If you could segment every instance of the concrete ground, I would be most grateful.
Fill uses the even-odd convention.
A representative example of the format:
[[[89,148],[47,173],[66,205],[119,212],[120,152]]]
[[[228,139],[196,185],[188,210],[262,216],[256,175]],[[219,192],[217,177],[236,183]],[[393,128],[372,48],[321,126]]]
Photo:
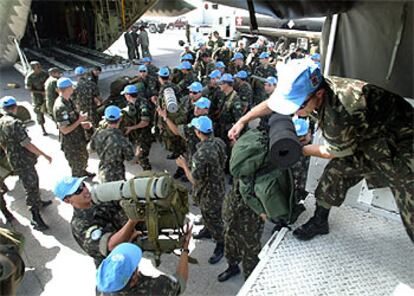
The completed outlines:
[[[95,269],[92,259],[84,254],[72,237],[69,223],[72,215],[72,207],[54,198],[52,191],[56,181],[62,177],[70,174],[70,170],[62,152],[58,140],[58,132],[52,121],[48,117],[45,129],[51,134],[46,137],[42,136],[39,125],[32,125],[28,127],[28,132],[34,143],[54,158],[51,165],[44,159],[40,157],[36,167],[40,177],[41,196],[43,200],[51,199],[54,203],[43,211],[42,216],[51,229],[43,233],[32,229],[30,225],[29,215],[25,202],[25,194],[22,186],[16,177],[10,177],[5,181],[11,191],[5,197],[9,207],[18,220],[11,225],[5,226],[22,233],[26,240],[23,258],[26,264],[26,272],[23,280],[18,288],[17,295],[94,295],[95,281]],[[189,279],[185,295],[235,295],[242,286],[244,281],[241,275],[221,284],[217,280],[217,275],[227,267],[224,259],[216,265],[209,265],[207,261],[214,248],[214,243],[210,240],[191,240],[191,256],[198,258],[198,264],[189,266]],[[158,66],[176,66],[179,62],[178,58],[180,51],[178,40],[184,38],[184,31],[168,31],[163,34],[150,34],[150,47],[154,60],[154,64]],[[7,83],[17,83],[23,86],[23,77],[12,68],[0,70],[0,97],[11,94],[17,98],[18,102],[31,110],[29,93],[23,88],[9,90],[5,89]],[[162,256],[162,262],[157,271],[153,266],[150,254],[145,254],[145,258],[139,266],[145,274],[174,273],[179,258],[172,254]],[[167,170],[174,173],[176,167],[174,162],[165,159],[166,151],[158,144],[154,144],[151,153],[151,160],[154,170]],[[109,93],[109,85],[117,75],[132,75],[136,70],[135,66],[124,71],[116,73],[105,73],[99,83],[103,98]],[[110,50],[114,53],[126,56],[126,49],[121,38]],[[96,153],[91,153],[89,161],[89,170],[97,173],[98,161]],[[133,162],[129,162],[127,166],[128,176],[132,176],[141,169]],[[270,236],[271,225],[266,225],[265,232],[262,239],[264,243]],[[191,205],[189,218],[193,219],[200,211]],[[194,232],[200,231],[201,226],[194,226]]]

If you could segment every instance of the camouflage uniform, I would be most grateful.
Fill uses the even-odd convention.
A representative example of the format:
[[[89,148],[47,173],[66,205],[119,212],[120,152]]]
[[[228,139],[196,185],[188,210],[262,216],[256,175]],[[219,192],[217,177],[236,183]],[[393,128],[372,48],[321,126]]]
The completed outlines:
[[[252,88],[249,83],[245,81],[241,81],[237,86],[235,84],[235,89],[239,97],[247,106],[251,106],[253,102],[253,92]]]
[[[246,49],[247,48],[241,48],[237,47],[233,52],[234,54],[238,52],[241,52],[239,53],[243,54],[243,55],[245,61],[248,55],[248,53]]]
[[[264,82],[253,78],[251,82],[252,87],[254,95],[253,98],[253,104],[252,106],[259,104],[262,100],[266,93],[264,89]],[[254,75],[265,79],[270,76],[277,77],[277,72],[275,68],[269,65],[265,67],[264,65],[260,65],[254,70]]]
[[[229,65],[228,69],[228,73],[235,75],[236,74],[240,71],[245,71],[249,74],[247,75],[251,75],[252,71],[251,71],[250,67],[245,64],[244,64],[241,66],[235,65],[234,62],[231,62]]]
[[[41,205],[39,186],[39,178],[35,166],[37,162],[37,156],[25,148],[24,146],[30,143],[31,141],[22,122],[12,113],[5,113],[0,120],[0,145],[5,148],[8,161],[15,175],[18,175],[20,180],[21,181],[26,192],[27,200],[26,198],[26,203],[30,210],[39,210]]]
[[[158,76],[159,68],[152,64],[147,64],[146,67],[147,65],[148,72],[148,76],[152,77],[153,78],[157,81],[158,81]]]
[[[38,93],[32,92],[34,91],[45,91],[44,85],[49,76],[45,71],[42,71],[38,74],[32,71],[28,75],[25,80],[25,87],[32,91],[31,93],[33,107],[36,115],[38,124],[42,125],[45,123],[44,114],[46,106],[45,105],[45,98],[44,94]]]
[[[198,80],[194,72],[190,71],[188,72],[190,73],[183,74],[183,76],[181,80],[177,83],[177,87],[179,92],[178,95],[179,96],[181,97],[188,94],[188,88],[193,82],[198,81]]]
[[[150,98],[150,97],[158,94],[159,87],[158,80],[153,78],[148,75],[146,78],[139,77],[136,83],[135,84],[145,98]]]
[[[226,154],[226,148],[224,143],[221,139],[211,136],[197,145],[197,150],[191,160],[191,173],[195,181],[193,188],[193,197],[194,201],[200,208],[205,225],[212,235],[218,244],[224,243],[224,237],[222,215],[222,205],[225,194],[225,184],[224,165],[227,159]]]
[[[208,76],[211,72],[215,70],[215,64],[212,62],[207,63],[207,64],[202,60],[198,62],[197,62],[194,67],[194,71],[197,73],[197,77],[201,82],[204,86],[206,84],[208,80]]]
[[[99,97],[99,90],[96,84],[85,77],[81,77],[76,88],[73,93],[72,98],[76,105],[79,111],[88,113],[88,118],[92,123],[94,127],[97,127],[100,120],[97,110],[97,106],[94,100],[95,97]]]
[[[236,265],[242,261],[245,279],[247,279],[259,261],[258,255],[261,249],[261,242],[260,242],[264,227],[264,222],[244,201],[239,191],[239,183],[236,179],[233,184],[232,189],[229,194],[225,197],[223,204],[223,217],[225,229],[224,237],[225,241],[225,256],[229,265]]]
[[[101,262],[109,253],[107,245],[111,235],[112,235],[122,228],[127,221],[121,210],[120,212],[118,207],[113,207],[113,203],[105,203],[97,205],[92,205],[92,207],[87,209],[80,209],[74,208],[73,216],[71,222],[72,234],[79,246],[90,256],[94,259],[97,268]]]
[[[377,187],[389,186],[392,190],[408,233],[410,237],[414,242],[414,200],[413,196],[414,180],[413,169],[414,165],[413,154],[413,141],[414,136],[413,109],[403,98],[378,87],[358,80],[330,77],[327,81],[330,88],[325,93],[324,103],[318,111],[318,122],[324,137],[329,144],[328,151],[337,157],[330,161],[325,169],[315,192],[315,196],[320,204],[327,204],[335,206],[340,206],[344,200],[347,190],[365,177],[368,183]]]
[[[229,63],[232,57],[232,51],[228,48],[222,48],[224,47],[220,48],[213,53],[213,59],[216,61],[221,61],[227,66]]]
[[[180,275],[176,274],[172,275],[161,275],[155,278],[148,276],[139,273],[139,278],[137,283],[133,288],[128,285],[121,290],[117,292],[113,293],[102,293],[99,295],[108,296],[139,296],[154,295],[173,296],[178,295],[184,292],[185,288],[185,282]]]
[[[58,94],[56,90],[57,86],[57,80],[59,79],[52,76],[49,76],[44,85],[45,90],[46,104],[46,109],[48,114],[53,118],[53,106],[55,101],[58,96]]]
[[[87,175],[86,170],[88,163],[88,153],[86,148],[87,144],[84,130],[80,124],[71,132],[65,135],[60,132],[61,147],[72,171],[72,176],[77,177],[81,177]],[[71,99],[67,100],[60,96],[55,100],[53,115],[59,127],[62,127],[70,125],[77,121],[79,114],[74,104]]]
[[[203,88],[202,92],[202,96],[206,97],[211,101],[211,105],[209,109],[209,116],[212,121],[214,126],[214,130],[218,130],[215,128],[219,121],[219,117],[222,106],[224,103],[225,99],[225,95],[223,91],[222,92],[219,86],[212,87],[208,85]]]
[[[256,69],[260,64],[259,54],[249,53],[246,60],[246,65],[250,67],[251,71],[254,73]]]
[[[175,154],[180,155],[185,152],[185,144],[182,138],[173,134],[168,127],[162,118],[156,115],[156,125],[160,130],[160,135],[163,142],[165,146],[165,149]],[[163,109],[167,109],[164,101],[164,97],[163,93],[164,89],[171,87],[174,91],[177,97],[178,102],[179,101],[178,92],[177,86],[170,82],[168,82],[161,86],[160,89],[157,105]],[[172,120],[176,125],[183,124],[187,123],[186,119],[187,117],[183,109],[181,108],[175,113],[171,113],[167,111],[168,118]]]
[[[278,55],[276,51],[268,51],[269,55],[269,62],[271,66],[275,67],[277,63],[277,61]]]
[[[149,125],[143,128],[137,129],[131,132],[128,136],[131,142],[140,146],[140,152],[138,158],[138,162],[144,170],[150,170],[151,168],[149,157],[151,147],[153,140],[153,136],[151,132],[151,123],[153,119],[153,111],[150,106],[147,99],[141,96],[138,96],[135,104],[129,103],[128,104],[126,109],[123,113],[123,119],[125,127],[132,126],[138,124],[141,120],[145,120],[149,122]]]
[[[206,48],[204,51],[198,50],[196,52],[196,56],[195,61],[197,62],[202,61],[201,55],[204,53],[205,53],[209,54],[207,55],[211,57],[212,56],[212,52],[211,49]]]
[[[116,128],[109,128],[98,131],[91,140],[91,148],[96,151],[100,159],[99,168],[99,175],[102,183],[120,180],[125,180],[125,170],[124,161],[132,160],[134,156],[134,151],[132,143],[123,135],[121,130]]]
[[[196,151],[197,149],[197,145],[200,141],[198,137],[197,137],[191,124],[181,124],[183,125],[178,125],[178,130],[180,135],[186,142],[186,149],[189,161],[190,160],[191,162],[192,157]]]

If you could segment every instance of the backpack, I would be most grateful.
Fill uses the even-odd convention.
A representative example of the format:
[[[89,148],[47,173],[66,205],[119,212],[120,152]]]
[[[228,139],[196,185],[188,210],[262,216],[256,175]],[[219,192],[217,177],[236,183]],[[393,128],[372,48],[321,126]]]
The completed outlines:
[[[125,182],[124,186],[129,186],[131,181],[138,178],[152,178],[147,184],[145,191],[145,202],[137,196],[135,191],[131,185],[132,199],[123,199],[120,201],[123,208],[128,207],[130,211],[135,212],[136,218],[145,220],[146,230],[143,237],[138,239],[135,243],[141,247],[143,251],[150,251],[154,253],[157,267],[160,263],[160,257],[162,253],[171,253],[174,249],[181,248],[183,241],[183,229],[185,222],[186,215],[189,211],[188,202],[188,189],[174,179],[166,172],[161,172],[145,171],[136,175],[134,179]],[[167,197],[154,199],[150,197],[150,192],[157,186],[156,182],[159,177],[164,177],[166,182],[165,189],[167,193]],[[178,238],[171,237],[172,231],[174,235],[178,235]]]
[[[250,208],[257,214],[265,213],[272,222],[276,222],[281,220],[289,224],[295,222],[297,218],[304,208],[295,202],[293,176],[290,169],[281,169],[270,162],[268,158],[269,144],[269,137],[267,131],[258,128],[249,130],[242,136],[238,140],[233,147],[230,160],[230,172],[232,176],[239,179],[239,189],[243,199]]]

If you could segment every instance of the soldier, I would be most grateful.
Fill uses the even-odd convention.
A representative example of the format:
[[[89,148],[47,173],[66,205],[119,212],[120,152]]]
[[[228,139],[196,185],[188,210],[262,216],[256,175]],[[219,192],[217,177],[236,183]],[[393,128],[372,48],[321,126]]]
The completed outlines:
[[[190,118],[187,118],[186,122],[191,121],[192,117],[192,115],[194,112],[194,104],[197,100],[201,98],[202,94],[202,90],[203,88],[200,82],[194,82],[188,87],[189,91],[189,95],[182,98],[180,104],[184,111]]]
[[[152,58],[150,57],[144,57],[142,60],[143,64],[147,67],[148,71],[148,75],[156,80],[157,80],[158,76],[158,71],[159,71],[158,67],[154,66],[152,63]]]
[[[231,64],[229,67],[229,73],[234,75],[235,74],[240,71],[246,71],[249,75],[251,74],[251,70],[250,69],[244,62],[245,56],[243,56],[243,54],[238,52],[237,54],[236,52],[231,60],[232,63]]]
[[[196,78],[191,65],[188,61],[185,61],[180,64],[179,69],[182,73],[182,78],[177,84],[178,92],[179,90],[178,96],[181,97],[186,95],[188,87],[195,81],[197,81],[197,78]]]
[[[223,46],[219,48],[214,52],[212,56],[213,60],[217,61],[221,61],[226,65],[228,65],[231,59],[233,54],[232,51],[232,45],[231,41],[227,41],[224,46]]]
[[[124,37],[125,43],[127,47],[128,53],[128,58],[131,63],[134,59],[139,59],[139,53],[137,41],[138,38],[137,29],[136,27],[130,27],[129,31],[124,33]]]
[[[84,182],[85,178],[69,177],[64,177],[55,185],[54,192],[55,196],[62,201],[71,205],[74,209],[71,224],[72,235],[82,250],[94,259],[94,262],[97,268],[104,258],[119,244],[136,239],[139,233],[134,229],[140,221],[132,219],[126,219],[118,207],[113,207],[112,203],[93,204],[90,191]]]
[[[209,113],[209,109],[211,105],[211,101],[205,97],[201,97],[191,104],[195,105],[194,106],[193,111],[193,116],[190,117],[187,124],[183,124],[177,125],[170,119],[168,117],[167,111],[160,108],[157,109],[158,114],[166,123],[168,127],[172,132],[174,134],[181,137],[186,141],[187,147],[187,157],[190,161],[196,150],[196,146],[199,142],[199,139],[197,137],[191,124],[192,119],[203,115],[207,116]]]
[[[230,147],[230,143],[227,137],[227,133],[233,125],[235,123],[243,116],[247,109],[247,103],[241,100],[236,91],[233,89],[234,81],[233,77],[229,74],[224,74],[220,79],[220,87],[221,91],[225,94],[224,102],[220,112],[219,118],[220,122],[219,126],[220,128],[217,135],[227,144],[229,154],[231,150]]]
[[[202,84],[206,84],[208,76],[215,69],[215,65],[211,60],[209,55],[206,51],[200,55],[200,61],[197,61],[194,66],[194,70],[196,73],[198,80],[202,82]]]
[[[86,73],[86,69],[80,66],[74,69],[75,75],[77,76],[78,82],[77,86],[72,95],[72,99],[76,104],[79,112],[87,113],[88,117],[88,120],[92,122],[94,129],[98,126],[100,119],[99,115],[98,117],[97,107],[101,105],[101,101],[99,97],[99,90],[96,84],[88,79]]]
[[[250,45],[250,52],[246,60],[246,64],[251,70],[254,74],[256,67],[258,67],[260,63],[259,58],[259,46],[257,43],[253,43],[255,44]]]
[[[221,61],[217,61],[215,64],[215,69],[219,70],[221,73],[221,75],[225,74],[226,69],[226,65]]]
[[[49,76],[44,85],[45,90],[46,102],[46,106],[47,112],[52,118],[53,120],[53,106],[55,101],[58,96],[57,89],[57,80],[60,78],[61,74],[59,69],[55,67],[53,67],[48,70]]]
[[[267,77],[265,83],[264,82],[265,95],[263,98],[259,98],[259,101],[255,102],[254,101],[255,105],[258,105],[269,98],[276,88],[277,84],[277,80],[275,77],[269,76],[271,77]],[[271,115],[271,114],[263,116],[260,119],[260,126],[263,128],[267,129],[268,127],[268,120],[270,119]]]
[[[190,45],[187,43],[185,43],[183,47],[184,47],[184,51],[180,54],[181,61],[188,60],[191,64],[195,64],[194,63],[196,59],[196,53],[195,53],[190,49]],[[187,55],[191,55],[191,59],[189,56]]]
[[[92,138],[91,143],[91,148],[96,151],[100,159],[99,166],[99,175],[101,183],[121,180],[125,180],[125,168],[124,161],[129,161],[133,159],[134,155],[133,145],[122,133],[119,127],[121,120],[121,109],[115,106],[108,106],[105,110],[104,117],[108,125],[107,128],[97,131]]]
[[[247,72],[242,70],[243,71],[239,71],[235,76],[234,74],[234,88],[237,93],[239,97],[247,106],[251,106],[253,103],[253,93],[252,88],[248,82],[247,81],[248,77],[248,73]]]
[[[261,242],[260,242],[264,227],[264,220],[251,209],[244,201],[240,193],[238,180],[235,180],[232,186],[232,190],[225,198],[223,204],[223,212],[225,247],[224,251],[228,266],[226,270],[218,275],[218,281],[223,282],[240,273],[239,263],[242,262],[243,266],[243,271],[245,280],[248,278],[259,261],[258,255],[261,249]]]
[[[199,41],[198,44],[198,50],[196,52],[196,56],[195,61],[197,62],[201,61],[202,57],[200,56],[205,53],[206,53],[210,58],[212,54],[211,49],[209,49],[204,41]]]
[[[218,31],[214,31],[213,33],[212,48],[213,52],[217,50],[219,48],[223,47],[225,44],[223,40],[219,34]]]
[[[53,203],[50,201],[43,201],[40,199],[39,184],[39,178],[35,166],[38,157],[42,156],[47,159],[50,164],[53,159],[32,143],[30,138],[27,133],[23,124],[16,116],[17,110],[16,98],[7,96],[0,99],[0,106],[4,113],[0,120],[0,145],[4,147],[9,164],[15,175],[18,175],[26,192],[26,203],[32,215],[31,223],[38,231],[43,231],[49,228],[42,219],[39,210]]]
[[[76,177],[87,176],[92,179],[95,175],[86,171],[88,163],[88,153],[86,148],[87,144],[84,130],[92,128],[92,123],[87,121],[87,115],[78,112],[71,98],[73,91],[73,84],[70,79],[63,77],[57,81],[57,85],[59,96],[54,103],[53,115],[58,125],[61,142],[61,147],[72,171],[72,176],[78,176]]]
[[[151,55],[149,49],[149,40],[148,33],[145,29],[145,27],[142,23],[139,28],[140,31],[138,39],[138,43],[141,47],[142,56],[145,57],[151,57]]]
[[[269,65],[273,67],[276,67],[278,58],[278,55],[276,51],[275,50],[275,46],[273,42],[269,42],[267,46],[267,52],[269,55]]]
[[[45,123],[44,114],[46,108],[45,101],[45,90],[44,86],[46,81],[48,78],[48,74],[42,70],[40,63],[37,61],[33,61],[30,63],[32,70],[27,76],[25,80],[25,85],[26,89],[30,90],[32,99],[32,104],[37,117],[37,123],[41,126],[44,136],[48,135],[45,129],[44,124]]]
[[[211,105],[209,115],[213,122],[213,126],[216,131],[218,130],[217,124],[219,123],[219,118],[221,109],[224,103],[225,98],[225,94],[221,90],[219,86],[219,81],[221,77],[221,72],[218,70],[214,70],[209,76],[209,80],[208,85],[203,88],[202,92],[202,96],[209,98],[211,102]]]
[[[264,78],[266,78],[270,76],[276,77],[277,76],[277,72],[276,69],[269,64],[270,59],[269,61],[270,56],[269,53],[265,52],[264,52],[259,55],[260,63],[260,65],[255,69],[254,74],[255,75]]]
[[[137,145],[135,155],[137,158],[137,163],[141,166],[143,170],[151,170],[152,168],[149,159],[149,155],[153,138],[151,131],[151,125],[150,123],[153,118],[152,112],[148,100],[139,94],[138,88],[134,85],[127,85],[121,93],[127,100],[128,104],[124,114],[124,119],[126,128],[125,135],[129,137],[133,143]]]
[[[212,256],[207,260],[211,265],[219,262],[223,256],[224,252],[224,243],[222,213],[222,205],[225,193],[225,182],[224,167],[227,159],[226,152],[226,147],[224,143],[221,139],[214,137],[212,121],[206,116],[200,116],[192,120],[191,125],[194,127],[196,136],[201,140],[197,147],[197,152],[192,156],[190,169],[185,158],[181,155],[176,161],[177,165],[183,168],[187,177],[193,185],[193,200],[199,205],[205,225],[217,243]],[[205,237],[202,233],[193,237],[199,239]]]
[[[142,252],[141,248],[134,244],[130,243],[123,243],[117,246],[100,265],[97,271],[96,277],[97,287],[98,291],[103,292],[102,296],[125,296],[148,295],[169,295],[173,296],[182,294],[185,290],[186,283],[188,279],[188,257],[189,251],[188,247],[191,236],[191,228],[188,228],[184,236],[184,243],[175,275],[161,275],[158,277],[147,276],[139,272],[139,263],[142,257]]]
[[[296,237],[303,240],[308,240],[319,234],[329,233],[328,217],[331,206],[340,206],[344,200],[347,190],[365,177],[371,184],[379,187],[390,186],[400,210],[401,216],[409,236],[414,241],[413,195],[412,191],[414,179],[410,159],[412,163],[412,140],[414,136],[413,109],[402,97],[371,84],[357,80],[335,77],[323,77],[317,65],[307,60],[299,60],[288,63],[274,93],[268,100],[257,106],[239,120],[229,132],[229,138],[236,139],[239,133],[250,120],[274,111],[283,114],[295,113],[303,118],[318,109],[318,124],[328,144],[324,145],[311,144],[303,146],[303,155],[313,156],[331,159],[324,171],[315,192],[317,203],[315,214],[308,222],[294,231]]]
[[[88,79],[93,82],[98,86],[99,77],[102,72],[102,68],[99,66],[95,66],[89,71],[88,75]]]
[[[176,159],[177,157],[185,152],[185,144],[180,137],[176,136],[170,132],[162,118],[158,117],[157,116],[155,125],[160,129],[160,135],[166,149],[172,153],[166,157],[168,159]],[[158,97],[153,97],[152,100],[154,104],[162,109],[166,109],[166,104],[164,96],[164,89],[171,88],[174,92],[176,97],[179,92],[177,86],[169,81],[169,77],[170,73],[168,68],[161,68],[159,72],[159,81],[161,85],[160,90]],[[179,112],[173,113],[168,112],[168,117],[173,120],[175,124],[182,124],[186,123],[186,114],[183,114],[182,110],[177,111]],[[181,177],[183,174],[183,170],[178,170],[174,176],[177,178]],[[180,101],[178,97],[176,101]]]
[[[149,76],[148,69],[146,65],[140,65],[138,69],[139,72],[137,78],[133,79],[134,83],[138,89],[141,89],[145,98],[149,98],[157,94],[158,92],[159,87],[158,85],[158,81]]]
[[[245,47],[245,42],[243,40],[239,40],[238,43],[238,47],[235,48],[233,52],[235,56],[237,52],[238,53],[242,54],[243,58],[243,62],[245,60],[248,54],[248,52]]]

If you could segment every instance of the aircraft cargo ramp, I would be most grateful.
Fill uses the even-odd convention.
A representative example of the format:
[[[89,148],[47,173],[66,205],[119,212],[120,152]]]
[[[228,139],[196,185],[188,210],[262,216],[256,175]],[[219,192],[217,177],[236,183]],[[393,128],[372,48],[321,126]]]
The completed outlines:
[[[333,208],[329,217],[330,225],[330,233],[305,242],[297,240],[288,229],[284,228],[270,238],[267,244],[262,250],[260,262],[237,295],[307,295],[413,295],[414,279],[414,246],[407,235],[400,219],[397,214],[389,214],[385,217],[376,213],[354,208],[349,205],[344,205],[339,208]],[[301,224],[309,218],[313,212],[314,196],[309,196],[306,202],[308,211],[301,216],[294,227]],[[400,293],[395,291],[407,289],[408,293]]]

